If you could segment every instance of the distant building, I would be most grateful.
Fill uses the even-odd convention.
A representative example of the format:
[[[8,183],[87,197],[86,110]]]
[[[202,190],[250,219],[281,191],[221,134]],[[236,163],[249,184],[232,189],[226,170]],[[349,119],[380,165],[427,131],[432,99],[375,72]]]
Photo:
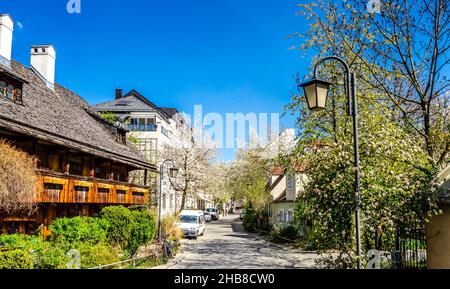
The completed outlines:
[[[298,198],[300,194],[305,188],[307,184],[307,175],[301,172],[289,173],[282,167],[274,167],[271,171],[271,179],[268,184],[267,189],[270,193],[273,199],[268,205],[267,211],[270,224],[279,227],[285,227],[294,222],[294,213],[298,203]]]
[[[89,216],[95,215],[106,205],[147,205],[149,187],[145,185],[145,179],[140,185],[130,183],[129,173],[138,170],[156,172],[155,163],[147,160],[139,151],[129,144],[126,138],[126,130],[102,118],[78,95],[55,82],[55,69],[56,53],[53,45],[38,45],[31,48],[31,66],[27,67],[11,59],[13,24],[11,16],[0,14],[0,138],[9,140],[18,148],[36,157],[38,161],[39,191],[35,193],[39,211],[31,216],[24,214],[9,215],[0,209],[0,233],[34,233],[41,225],[45,234],[49,226],[56,217]]]
[[[281,166],[275,166],[271,168],[270,175],[270,179],[267,184],[266,189],[268,193],[272,196],[272,201],[267,204],[266,211],[269,218],[269,224],[280,228],[288,226],[294,222],[294,213],[299,201],[298,198],[300,194],[305,188],[307,184],[307,178],[303,168],[297,165],[297,167],[286,168]],[[288,155],[294,150],[298,142],[296,135],[295,129],[285,129],[280,133],[279,137],[269,144],[269,146],[265,149],[277,155],[277,156]]]
[[[93,106],[95,110],[101,113],[111,113],[115,115],[119,123],[130,132],[129,134],[137,140],[136,146],[147,158],[150,162],[154,162],[160,165],[164,160],[160,157],[160,153],[166,144],[174,146],[187,135],[189,135],[190,126],[187,120],[174,108],[163,108],[158,106],[135,90],[133,90],[123,95],[122,89],[116,89],[114,100],[98,104]],[[166,175],[163,182],[162,197],[162,210],[164,215],[171,214],[180,209],[181,205],[181,193],[174,190],[170,183],[169,179]],[[186,199],[185,208],[194,209],[198,208],[198,197],[190,195]],[[159,178],[158,174],[152,174],[152,186],[159,189]],[[157,190],[153,192],[157,197]]]

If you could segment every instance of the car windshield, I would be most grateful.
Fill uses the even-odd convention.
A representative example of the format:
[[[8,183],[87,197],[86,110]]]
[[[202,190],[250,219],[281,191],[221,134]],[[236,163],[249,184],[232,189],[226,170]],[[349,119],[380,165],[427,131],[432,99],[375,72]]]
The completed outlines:
[[[180,215],[182,216],[178,216],[180,217],[178,218],[181,223],[197,223],[197,216],[189,215]]]
[[[216,212],[216,209],[214,208],[209,208],[205,210],[208,212]]]

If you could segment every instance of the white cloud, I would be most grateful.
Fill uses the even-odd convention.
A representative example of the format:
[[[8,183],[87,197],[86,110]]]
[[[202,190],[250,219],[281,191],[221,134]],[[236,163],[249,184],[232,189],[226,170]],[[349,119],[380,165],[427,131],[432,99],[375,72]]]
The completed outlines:
[[[23,23],[19,21],[18,23],[17,21],[17,25],[19,29],[23,29],[24,27]]]

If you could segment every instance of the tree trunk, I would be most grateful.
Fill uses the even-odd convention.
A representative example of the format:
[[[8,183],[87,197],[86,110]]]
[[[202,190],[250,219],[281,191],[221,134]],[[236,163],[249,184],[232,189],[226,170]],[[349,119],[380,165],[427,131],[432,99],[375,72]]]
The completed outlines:
[[[184,190],[182,196],[181,204],[180,209],[183,210],[185,209],[186,196],[187,194],[186,190]]]

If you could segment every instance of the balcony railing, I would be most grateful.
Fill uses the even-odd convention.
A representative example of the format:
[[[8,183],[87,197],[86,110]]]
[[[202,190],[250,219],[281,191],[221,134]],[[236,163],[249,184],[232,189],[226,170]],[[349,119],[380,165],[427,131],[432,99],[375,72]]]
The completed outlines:
[[[134,125],[128,124],[124,126],[125,128],[126,129],[130,131],[157,131],[158,127],[158,126],[154,124],[142,125]]]
[[[140,205],[147,204],[149,188],[148,186],[141,186],[122,182],[93,178],[84,177],[39,170],[38,172],[40,181],[38,199],[38,203],[97,204],[133,204]]]

